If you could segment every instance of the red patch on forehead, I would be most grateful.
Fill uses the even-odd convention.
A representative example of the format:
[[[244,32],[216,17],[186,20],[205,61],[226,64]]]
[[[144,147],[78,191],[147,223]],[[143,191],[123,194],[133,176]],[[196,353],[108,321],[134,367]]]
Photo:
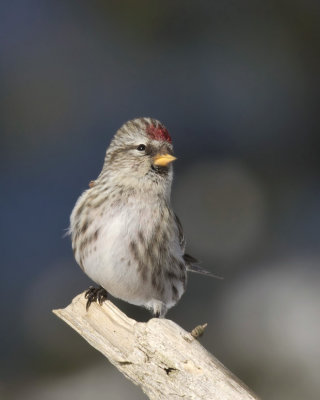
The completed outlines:
[[[166,141],[170,143],[172,142],[172,140],[169,133],[166,128],[162,125],[160,125],[156,126],[152,124],[147,127],[147,133],[152,139],[162,141]]]

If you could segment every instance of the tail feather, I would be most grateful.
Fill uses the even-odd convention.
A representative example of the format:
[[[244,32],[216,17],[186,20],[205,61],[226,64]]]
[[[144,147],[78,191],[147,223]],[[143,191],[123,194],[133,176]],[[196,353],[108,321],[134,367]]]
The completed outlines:
[[[187,271],[203,275],[222,280],[224,278],[218,275],[212,273],[206,270],[199,266],[199,262],[193,257],[188,254],[185,254],[183,257],[186,263],[186,267]]]

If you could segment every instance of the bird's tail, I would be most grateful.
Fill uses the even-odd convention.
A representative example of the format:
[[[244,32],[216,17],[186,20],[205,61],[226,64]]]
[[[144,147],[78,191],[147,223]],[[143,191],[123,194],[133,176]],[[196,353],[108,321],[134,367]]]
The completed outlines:
[[[199,274],[218,279],[222,280],[224,278],[218,275],[212,273],[206,270],[199,266],[199,261],[195,259],[195,258],[188,254],[184,254],[183,258],[184,258],[186,265],[186,270],[190,272]]]

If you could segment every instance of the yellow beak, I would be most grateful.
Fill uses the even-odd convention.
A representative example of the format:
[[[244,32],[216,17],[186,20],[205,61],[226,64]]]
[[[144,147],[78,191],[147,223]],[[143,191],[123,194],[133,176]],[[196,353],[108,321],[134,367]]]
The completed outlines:
[[[169,154],[157,154],[154,158],[154,165],[159,166],[167,166],[167,165],[177,159],[173,156]]]

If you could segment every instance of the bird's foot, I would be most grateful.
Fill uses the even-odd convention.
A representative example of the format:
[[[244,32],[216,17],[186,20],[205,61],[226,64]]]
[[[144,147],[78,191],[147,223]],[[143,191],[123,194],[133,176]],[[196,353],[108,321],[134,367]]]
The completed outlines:
[[[167,309],[166,305],[162,302],[158,300],[153,300],[149,303],[149,307],[147,308],[151,308],[154,318],[164,318],[165,315],[167,311]]]
[[[101,305],[108,297],[108,293],[104,288],[100,286],[97,288],[90,286],[88,290],[85,293],[85,298],[87,299],[86,308],[87,312],[90,306],[92,304],[90,303],[97,302]]]

